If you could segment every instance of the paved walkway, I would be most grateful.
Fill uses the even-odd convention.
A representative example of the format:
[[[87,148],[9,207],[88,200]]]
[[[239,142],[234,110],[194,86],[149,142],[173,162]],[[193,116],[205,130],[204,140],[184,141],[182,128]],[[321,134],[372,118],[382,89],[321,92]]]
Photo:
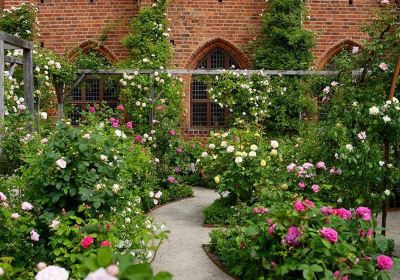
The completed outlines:
[[[212,229],[202,227],[203,220],[202,213],[202,208],[211,204],[219,195],[212,190],[203,188],[194,188],[194,193],[195,197],[172,203],[154,210],[151,214],[159,223],[165,224],[170,232],[169,239],[162,244],[152,265],[156,272],[163,271],[170,271],[174,276],[174,280],[233,280],[221,271],[208,257],[202,249],[201,245],[209,242],[209,233]],[[388,237],[394,239],[396,244],[395,252],[395,256],[400,257],[400,210],[393,212],[389,212],[388,219]],[[400,280],[400,272],[396,272],[392,271],[392,280]]]
[[[173,280],[231,280],[231,278],[221,271],[208,257],[200,246],[205,243],[209,243],[209,233],[212,229],[202,227],[203,222],[202,209],[210,204],[220,196],[212,190],[203,188],[194,188],[194,193],[195,197],[172,203],[154,210],[151,214],[157,222],[165,224],[167,228],[170,232],[168,241],[162,244],[152,265],[153,269],[157,272],[162,271],[166,271],[171,272],[174,276]]]

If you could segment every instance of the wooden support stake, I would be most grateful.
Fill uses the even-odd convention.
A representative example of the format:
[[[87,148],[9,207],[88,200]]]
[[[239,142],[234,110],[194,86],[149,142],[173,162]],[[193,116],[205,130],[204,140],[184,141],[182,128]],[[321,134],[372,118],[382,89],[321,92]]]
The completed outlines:
[[[36,118],[34,106],[34,98],[33,94],[34,90],[33,79],[33,53],[31,49],[24,49],[23,51],[23,55],[24,59],[23,60],[24,90],[24,95],[25,103],[27,106],[32,116],[32,118],[35,124],[35,118]]]

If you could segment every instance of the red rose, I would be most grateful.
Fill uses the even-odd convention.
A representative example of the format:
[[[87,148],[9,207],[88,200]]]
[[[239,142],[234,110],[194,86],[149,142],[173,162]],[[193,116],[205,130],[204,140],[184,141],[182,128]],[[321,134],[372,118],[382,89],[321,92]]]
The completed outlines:
[[[87,236],[83,238],[81,242],[82,247],[85,249],[86,249],[94,242],[94,238],[90,236]]]
[[[111,247],[112,246],[111,242],[107,241],[102,241],[100,245],[102,247]]]

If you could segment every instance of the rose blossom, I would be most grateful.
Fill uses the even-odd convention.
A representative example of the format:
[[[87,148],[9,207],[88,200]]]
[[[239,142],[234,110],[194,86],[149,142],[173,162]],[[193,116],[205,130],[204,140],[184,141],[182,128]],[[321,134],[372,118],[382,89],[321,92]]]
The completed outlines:
[[[324,239],[325,239],[332,243],[336,243],[338,240],[338,234],[334,229],[330,228],[324,228],[320,230],[320,233]]]
[[[130,121],[126,123],[126,127],[129,129],[132,129],[133,127],[133,122]]]
[[[298,166],[294,163],[292,163],[288,165],[286,169],[287,169],[287,172],[291,172]]]
[[[87,280],[118,280],[118,279],[109,274],[104,268],[100,268],[94,272],[92,272],[84,279]]]
[[[253,209],[253,213],[258,214],[264,214],[268,213],[269,209],[267,208],[261,207],[257,207]]]
[[[176,131],[174,129],[170,129],[172,130],[169,130],[169,134],[172,136],[176,135]]]
[[[0,201],[6,201],[7,199],[6,195],[2,192],[0,192]]]
[[[301,166],[305,169],[308,169],[313,167],[314,165],[312,163],[308,162],[305,163]]]
[[[125,109],[126,108],[122,105],[118,105],[117,108],[117,110],[124,111]]]
[[[61,280],[68,280],[69,276],[69,272],[63,268],[56,266],[49,266],[43,269],[44,270],[39,271],[35,277],[35,280],[56,280],[54,279]]]
[[[183,150],[181,147],[177,147],[176,149],[176,153],[180,154],[181,152],[182,154]]]
[[[273,236],[274,230],[276,226],[276,224],[272,224],[269,228],[269,230],[268,231],[270,236]]]
[[[57,166],[62,169],[65,169],[67,164],[65,160],[61,158],[62,159],[58,159],[56,162]]]
[[[298,199],[294,204],[294,209],[298,212],[302,212],[306,210],[306,207],[305,207],[300,199]]]
[[[28,202],[23,202],[21,205],[22,210],[27,211],[29,211],[33,209],[34,207]]]
[[[100,245],[102,247],[111,247],[112,245],[110,241],[102,241]]]
[[[12,213],[11,216],[12,219],[16,220],[21,216],[17,213]]]
[[[40,235],[34,230],[31,230],[30,235],[31,240],[36,242],[40,240],[39,239]]]
[[[86,249],[94,242],[94,238],[90,236],[87,236],[83,238],[81,242],[81,246],[85,249]]]
[[[324,206],[320,208],[320,210],[322,214],[322,215],[327,216],[331,214],[332,214],[332,208],[330,207]]]
[[[383,62],[379,64],[379,68],[384,71],[386,71],[388,68],[387,64]]]
[[[361,217],[363,220],[368,221],[371,219],[371,210],[369,208],[365,207],[358,207],[356,210],[356,215],[357,217]]]
[[[118,127],[118,123],[117,122],[113,122],[112,125],[113,128],[117,128]]]
[[[116,119],[113,117],[112,116],[109,120],[110,123],[112,123],[116,122]]]
[[[107,273],[113,276],[117,276],[119,273],[119,269],[117,265],[111,265],[107,267]]]
[[[167,180],[168,182],[173,184],[177,182],[176,178],[172,176],[168,176]]]
[[[308,208],[315,208],[315,206],[313,202],[307,199],[306,200],[305,198],[304,203]]]
[[[96,111],[95,107],[91,107],[93,106],[89,107],[89,112],[94,113]]]
[[[322,169],[326,170],[327,168],[325,164],[326,163],[322,161],[318,161],[320,162],[317,162],[316,167],[318,169]]]
[[[367,139],[366,138],[367,136],[365,131],[361,131],[363,132],[358,133],[358,135],[357,135],[359,139],[359,140],[363,141]]]
[[[376,259],[377,263],[377,267],[381,270],[389,270],[393,268],[393,260],[389,257],[385,255],[378,255]]]
[[[299,188],[304,189],[305,189],[306,185],[303,181],[302,181],[298,183]]]
[[[313,184],[311,188],[314,193],[318,193],[320,190],[319,186],[316,184],[314,184],[314,186]]]
[[[333,210],[332,208],[332,212],[331,214],[341,217],[344,221],[345,220],[351,219],[352,215],[351,211],[348,210],[344,208],[339,208],[341,209],[334,208]]]
[[[138,143],[142,142],[142,136],[139,134],[134,137],[134,141]]]
[[[298,241],[297,240],[301,235],[301,234],[298,228],[293,226],[288,229],[288,232],[285,238],[289,245],[296,246],[298,245]]]

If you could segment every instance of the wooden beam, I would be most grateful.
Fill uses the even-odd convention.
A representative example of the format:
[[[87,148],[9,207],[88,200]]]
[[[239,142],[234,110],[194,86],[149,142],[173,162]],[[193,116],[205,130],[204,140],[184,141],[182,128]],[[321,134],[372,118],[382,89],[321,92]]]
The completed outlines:
[[[24,94],[25,102],[28,108],[32,115],[33,119],[35,119],[34,105],[33,90],[34,92],[33,77],[33,51],[30,49],[24,49],[23,58],[24,56],[23,63],[24,85]]]
[[[0,39],[0,126],[2,126],[2,123],[4,119],[4,76],[4,41]]]
[[[18,64],[23,65],[23,61],[19,58],[7,56],[5,56],[4,59],[4,61],[12,64]]]
[[[329,71],[307,70],[197,70],[175,69],[162,69],[157,70],[149,69],[140,70],[140,69],[135,70],[129,69],[107,70],[102,69],[100,70],[89,70],[86,69],[77,71],[82,74],[102,74],[106,75],[119,74],[133,74],[137,73],[142,74],[152,74],[156,72],[161,73],[168,73],[176,75],[218,75],[226,73],[230,71],[241,74],[248,75],[263,74],[269,76],[275,76],[279,75],[286,76],[296,76],[313,75],[334,76],[340,73],[337,71]]]
[[[14,46],[25,49],[29,49],[32,50],[33,48],[33,42],[19,38],[17,37],[2,31],[0,31],[0,40],[3,40],[6,44]]]
[[[17,64],[13,63],[10,68],[9,71],[9,75],[12,76],[13,76],[14,73],[17,66]]]

